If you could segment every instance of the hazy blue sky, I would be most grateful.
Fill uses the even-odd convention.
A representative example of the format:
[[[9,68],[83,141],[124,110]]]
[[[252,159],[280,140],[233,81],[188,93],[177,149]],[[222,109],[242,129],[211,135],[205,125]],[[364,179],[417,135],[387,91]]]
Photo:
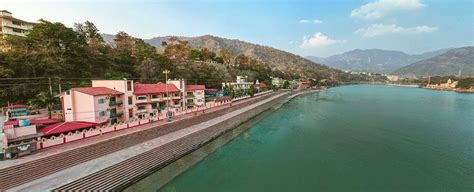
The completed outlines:
[[[145,38],[168,35],[193,36],[208,34],[270,46],[301,55],[326,56],[358,48],[363,49],[375,48],[397,50],[413,53],[418,53],[443,48],[465,46],[474,44],[473,0],[362,0],[280,1],[233,0],[229,1],[155,1],[143,0],[139,1],[85,0],[70,1],[60,0],[51,1],[39,0],[34,1],[12,0],[0,0],[0,9],[7,9],[16,17],[32,21],[42,18],[52,21],[61,22],[71,27],[75,22],[91,21],[97,25],[101,32],[114,34],[119,31],[124,31],[136,37]]]

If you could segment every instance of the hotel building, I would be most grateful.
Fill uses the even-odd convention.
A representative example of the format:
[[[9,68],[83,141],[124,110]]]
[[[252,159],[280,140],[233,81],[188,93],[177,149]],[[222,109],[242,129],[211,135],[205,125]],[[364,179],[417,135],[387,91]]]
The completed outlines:
[[[135,83],[131,80],[92,80],[92,87],[82,88],[74,88],[65,92],[61,95],[62,99],[65,121],[82,121],[100,123],[112,122],[111,123],[126,121],[133,118],[140,118],[157,115],[167,108],[168,105],[172,110],[178,108],[182,110],[187,106],[204,105],[204,95],[205,85],[185,85],[183,80],[169,81],[168,85],[161,83],[149,84]]]
[[[12,35],[25,36],[33,27],[35,23],[26,21],[13,17],[11,12],[10,12],[6,10],[0,10],[0,34],[4,37],[8,35]]]

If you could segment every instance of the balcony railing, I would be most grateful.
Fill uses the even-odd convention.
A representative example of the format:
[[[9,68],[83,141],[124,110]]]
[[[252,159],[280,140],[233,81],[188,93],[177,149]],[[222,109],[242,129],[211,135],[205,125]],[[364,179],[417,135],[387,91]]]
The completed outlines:
[[[118,118],[123,116],[123,112],[117,112],[115,113],[111,113],[110,116],[111,119]]]
[[[112,106],[110,107],[115,106],[120,106],[124,103],[123,102],[117,101],[110,101],[109,104],[109,106]]]

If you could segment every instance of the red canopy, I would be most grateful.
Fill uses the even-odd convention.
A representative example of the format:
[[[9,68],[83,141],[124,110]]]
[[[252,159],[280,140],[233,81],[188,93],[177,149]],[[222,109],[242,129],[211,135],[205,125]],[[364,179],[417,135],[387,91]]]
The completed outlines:
[[[71,122],[65,122],[48,126],[44,128],[39,131],[41,134],[42,132],[44,136],[62,133],[66,133],[68,132],[77,130],[92,127],[98,126],[102,125],[97,123],[91,122],[78,121],[75,121]]]
[[[9,109],[24,108],[28,108],[31,106],[23,105],[14,105],[10,106],[7,106],[3,108]]]
[[[30,119],[30,124],[41,125],[56,123],[57,123],[60,121],[56,119],[39,119],[41,120],[32,119],[31,121]],[[4,122],[4,126],[8,126],[12,125],[17,126],[19,125],[19,120],[17,119],[18,120]]]

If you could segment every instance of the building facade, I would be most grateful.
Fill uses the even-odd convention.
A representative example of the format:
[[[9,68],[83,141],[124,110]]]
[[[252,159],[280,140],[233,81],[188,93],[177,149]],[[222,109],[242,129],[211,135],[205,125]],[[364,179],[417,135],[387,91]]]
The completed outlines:
[[[124,93],[116,90],[105,87],[88,87],[86,88],[73,88],[61,94],[61,98],[63,110],[63,117],[66,122],[79,121],[102,123],[123,121],[125,119],[123,115],[124,113],[123,103]]]
[[[272,80],[272,85],[278,88],[282,88],[285,81],[284,79],[277,77],[273,77]]]
[[[205,92],[206,88],[205,85],[187,85],[184,80],[168,80],[168,83],[171,84],[175,85],[181,92],[183,96],[183,101],[182,106],[186,108],[192,107],[195,106],[201,106],[205,104]]]
[[[236,82],[226,82],[222,83],[222,88],[223,90],[225,86],[232,86],[234,90],[243,89],[247,89],[251,88],[249,87],[255,83],[252,82],[248,82],[247,80],[247,76],[237,76],[236,78]]]
[[[0,32],[3,38],[4,36],[11,35],[26,36],[28,33],[33,27],[35,23],[26,21],[13,17],[11,12],[10,12],[6,10],[0,10]]]

